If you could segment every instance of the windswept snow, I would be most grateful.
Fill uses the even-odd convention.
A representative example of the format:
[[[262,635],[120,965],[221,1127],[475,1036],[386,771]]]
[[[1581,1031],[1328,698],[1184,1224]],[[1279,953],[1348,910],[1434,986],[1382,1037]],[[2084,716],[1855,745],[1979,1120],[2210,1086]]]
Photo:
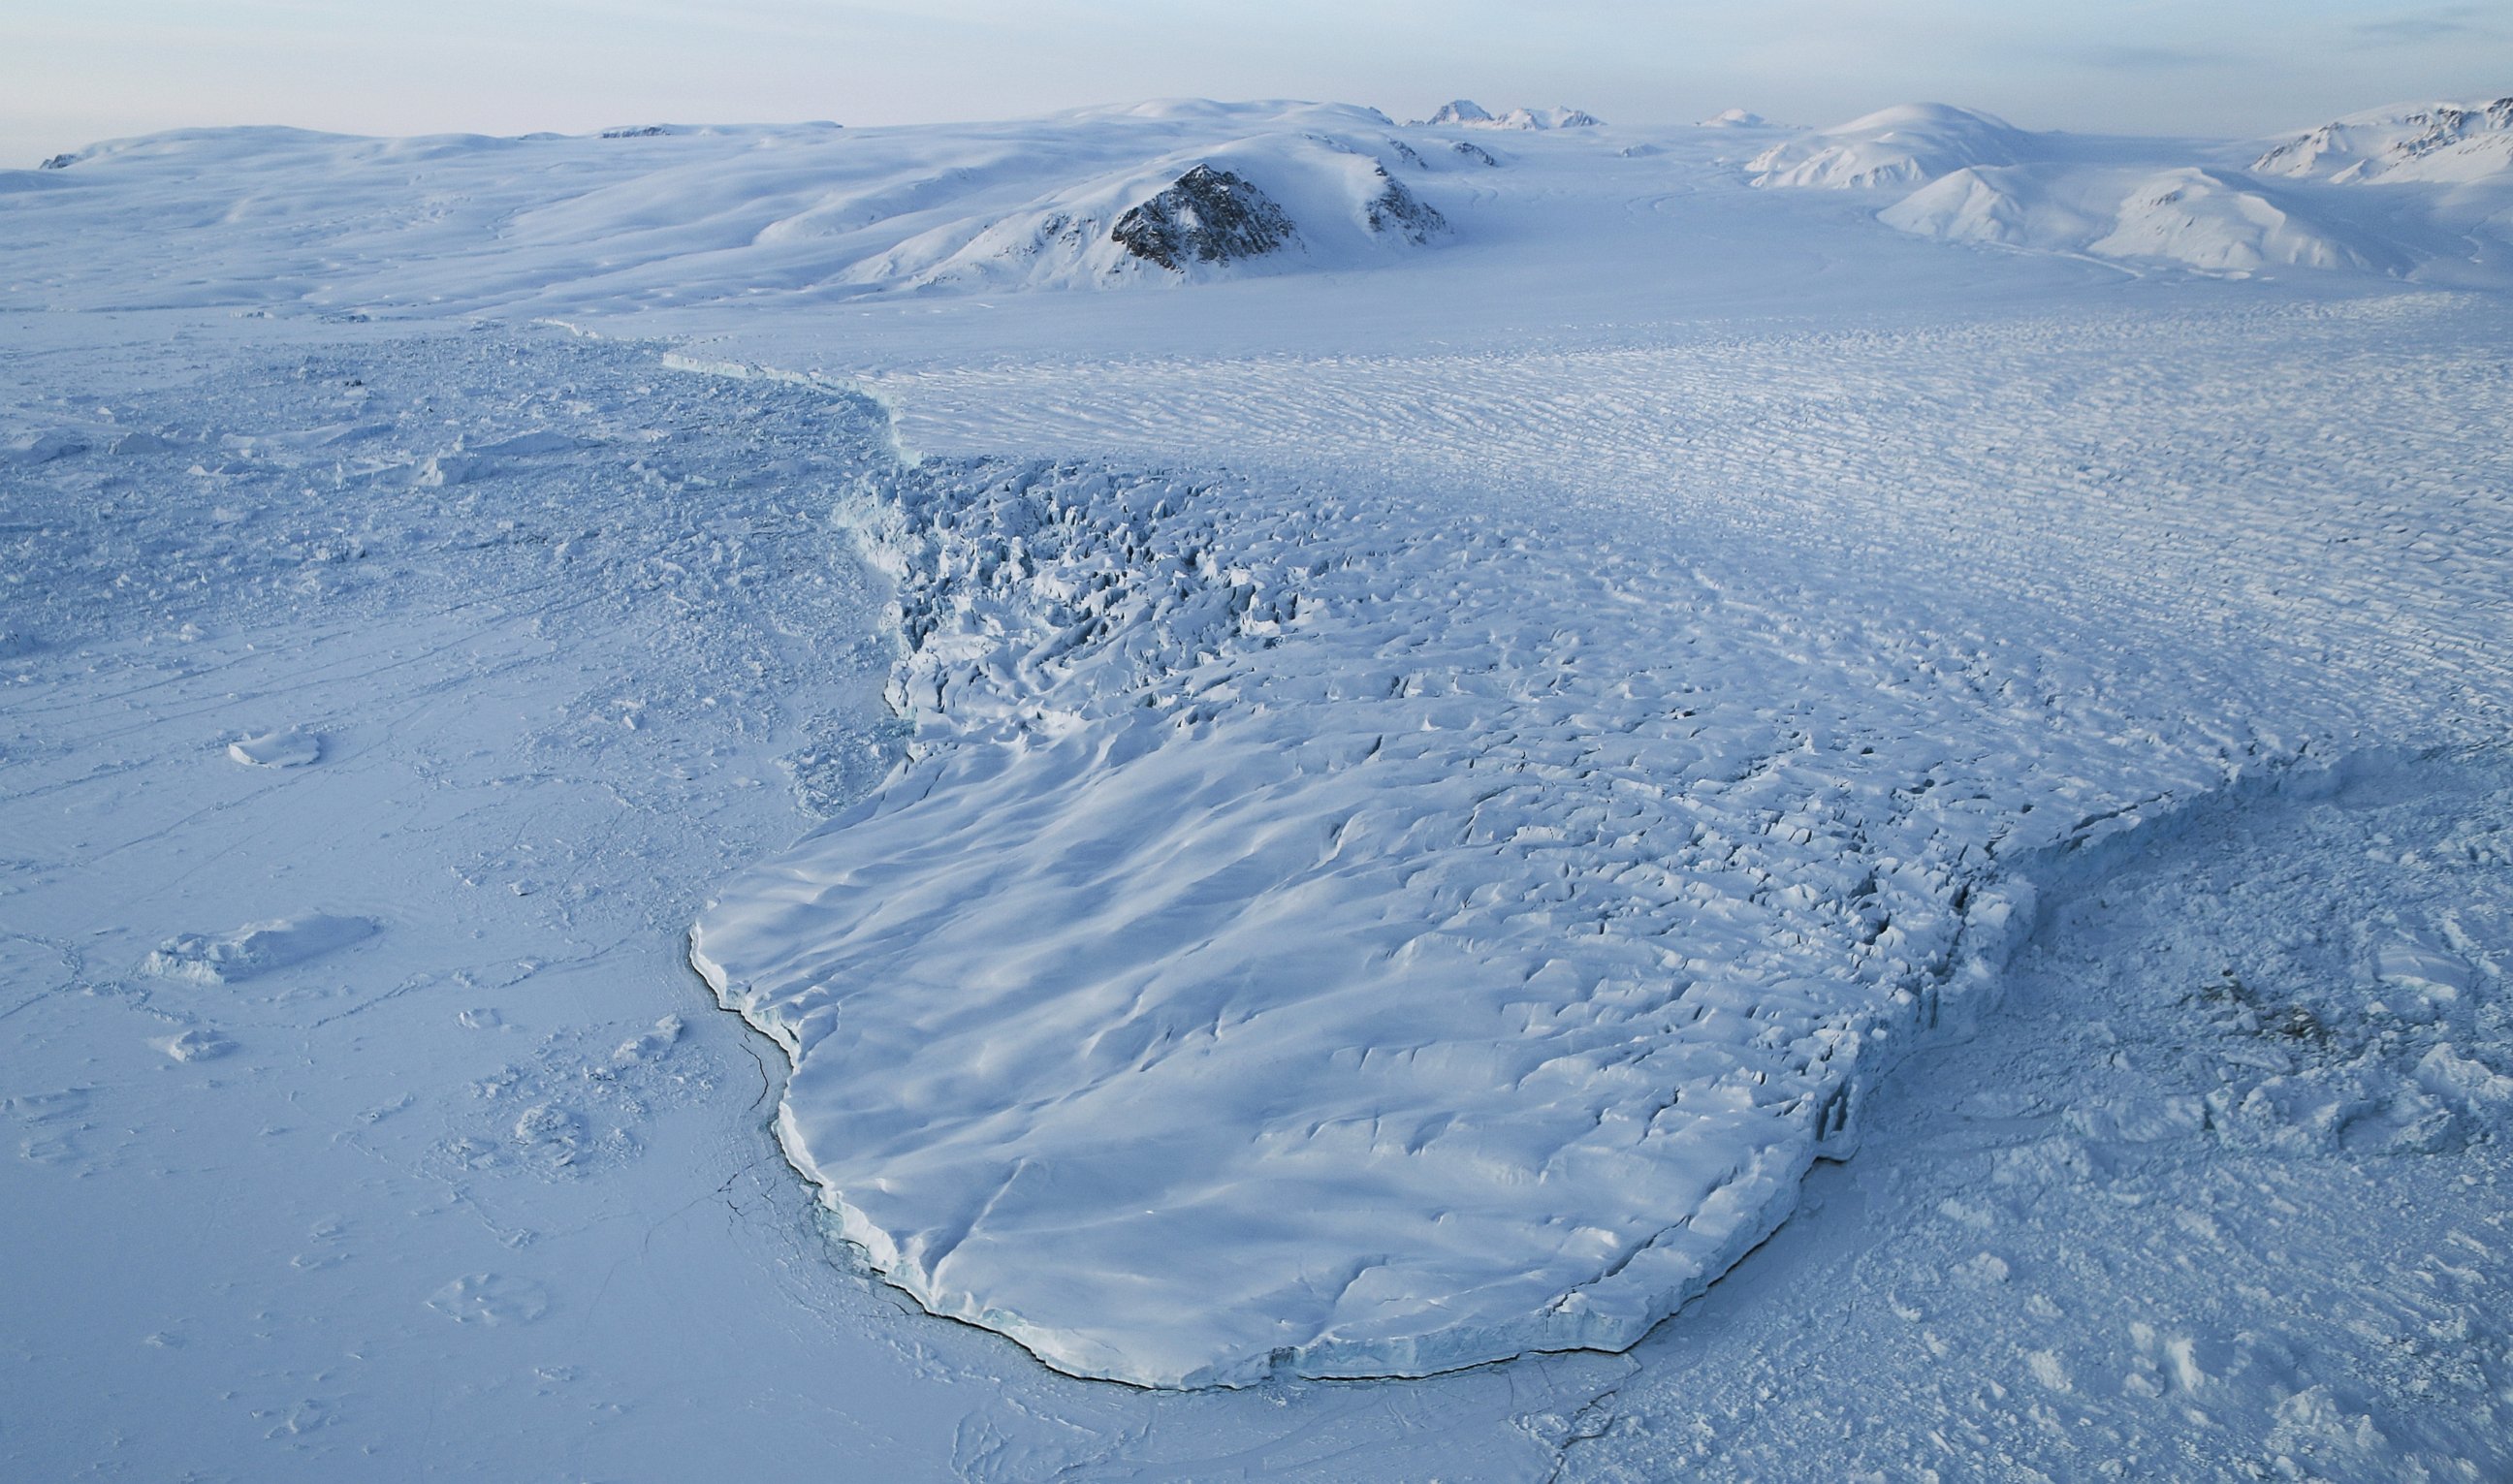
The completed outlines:
[[[1356,140],[1302,132],[1235,141],[1090,181],[977,227],[965,219],[929,229],[843,272],[844,282],[873,286],[1082,287],[1144,281],[1202,281],[1245,272],[1360,266],[1386,261],[1391,251],[1422,246],[1447,229],[1444,218],[1392,175],[1376,148],[1399,159],[1394,139]]]

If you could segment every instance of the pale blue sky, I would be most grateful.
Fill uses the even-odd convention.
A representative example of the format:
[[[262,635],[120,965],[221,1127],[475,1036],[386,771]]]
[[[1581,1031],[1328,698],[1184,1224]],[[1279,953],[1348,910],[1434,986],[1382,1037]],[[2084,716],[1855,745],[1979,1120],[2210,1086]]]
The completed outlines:
[[[1894,0],[1560,0],[1543,6],[1484,0],[721,0],[706,6],[641,0],[8,0],[0,8],[0,166],[102,138],[185,125],[277,123],[366,133],[580,131],[621,123],[830,119],[856,125],[1016,116],[1074,105],[1170,96],[1323,98],[1371,103],[1407,118],[1458,95],[1493,105],[1574,103],[1615,120],[1682,123],[1735,104],[1799,123],[1832,123],[1889,102],[1931,98],[1986,108],[2029,127],[2254,135],[2396,99],[2513,94],[2513,5],[2322,0],[2122,0],[2078,5]]]

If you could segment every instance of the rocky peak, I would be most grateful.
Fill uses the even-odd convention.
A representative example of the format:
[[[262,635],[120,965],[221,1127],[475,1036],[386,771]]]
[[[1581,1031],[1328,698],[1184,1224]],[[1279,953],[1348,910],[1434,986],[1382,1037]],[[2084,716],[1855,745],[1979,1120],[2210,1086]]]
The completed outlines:
[[[1248,179],[1229,171],[1197,164],[1157,194],[1124,213],[1111,232],[1111,240],[1131,254],[1174,272],[1183,272],[1189,262],[1219,264],[1258,257],[1296,240],[1296,225],[1282,208]]]

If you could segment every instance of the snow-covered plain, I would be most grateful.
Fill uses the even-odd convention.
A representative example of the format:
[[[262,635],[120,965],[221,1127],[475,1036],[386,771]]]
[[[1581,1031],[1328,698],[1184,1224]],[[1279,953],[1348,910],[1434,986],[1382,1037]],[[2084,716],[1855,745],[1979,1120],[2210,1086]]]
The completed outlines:
[[[7,868],[9,1245],[7,1457],[32,1476],[320,1476],[431,1468],[647,1478],[780,1467],[893,1477],[1606,1477],[2171,1472],[2484,1479],[2505,1469],[2508,1075],[2507,490],[2503,184],[2481,107],[2380,110],[2289,143],[2065,139],[1930,105],[1821,132],[1616,129],[1555,110],[1399,127],[1362,108],[1173,103],[945,130],[665,130],[588,139],[362,141],[257,131],[159,137],[0,177],[5,389]],[[705,1005],[680,956],[784,1056]],[[1175,267],[1123,246],[1149,219]]]

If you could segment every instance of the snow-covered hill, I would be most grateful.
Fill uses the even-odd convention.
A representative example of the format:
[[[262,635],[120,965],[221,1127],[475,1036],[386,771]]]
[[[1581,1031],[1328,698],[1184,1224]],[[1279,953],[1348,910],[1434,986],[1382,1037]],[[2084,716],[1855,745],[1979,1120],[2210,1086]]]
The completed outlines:
[[[2035,155],[2032,136],[1987,114],[1942,104],[1919,103],[1886,108],[1842,125],[1813,132],[1774,145],[1746,166],[1757,186],[1849,189],[1919,185],[1964,167],[2014,165]]]
[[[2206,270],[2249,272],[2281,265],[2330,269],[2368,269],[2388,265],[2332,230],[2272,203],[2263,193],[2202,168],[2170,171],[2137,183],[2123,201],[2110,232],[2090,244],[2088,250],[2105,256],[2166,260]]]
[[[2090,171],[2029,166],[1956,170],[1880,212],[1879,220],[1903,231],[1943,241],[2066,253],[2214,273],[2248,274],[2287,267],[2363,271],[2397,270],[2403,259],[2368,235],[2321,221],[2282,191],[2225,171],[2184,166],[2142,176],[2116,170]]]

